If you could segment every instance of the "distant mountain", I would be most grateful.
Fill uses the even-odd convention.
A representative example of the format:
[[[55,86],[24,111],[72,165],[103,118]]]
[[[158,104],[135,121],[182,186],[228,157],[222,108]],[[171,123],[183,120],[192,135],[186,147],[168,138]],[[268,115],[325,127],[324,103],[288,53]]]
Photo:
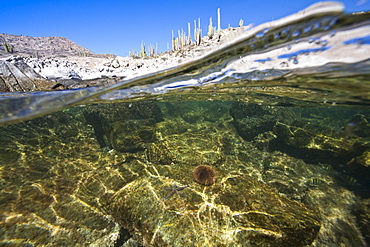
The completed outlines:
[[[95,55],[93,52],[81,46],[66,38],[62,37],[33,37],[20,35],[0,34],[0,57],[4,57],[8,56],[12,54],[18,54],[27,57],[51,57],[86,56],[90,56]]]

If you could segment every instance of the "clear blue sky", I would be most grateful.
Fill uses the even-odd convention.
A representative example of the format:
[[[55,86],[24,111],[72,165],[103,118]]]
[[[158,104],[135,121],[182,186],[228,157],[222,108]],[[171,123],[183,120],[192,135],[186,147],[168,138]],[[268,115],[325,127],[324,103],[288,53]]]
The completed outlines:
[[[182,29],[187,32],[187,22],[191,23],[193,30],[193,21],[200,17],[204,36],[206,33],[206,28],[211,16],[215,27],[217,23],[217,8],[221,8],[221,28],[227,28],[229,24],[233,27],[238,26],[239,19],[243,19],[245,25],[252,23],[256,25],[289,15],[307,7],[318,1],[312,0],[287,0],[283,1],[279,0],[230,0],[226,1],[216,0],[173,0],[169,1],[147,0],[42,0],[0,0],[0,33],[22,35],[38,37],[45,36],[63,36],[96,53],[112,53],[117,55],[126,56],[131,49],[139,51],[142,40],[147,44],[158,44],[160,51],[166,51],[167,43],[171,41],[171,31]],[[345,0],[346,12],[370,10],[370,0]]]

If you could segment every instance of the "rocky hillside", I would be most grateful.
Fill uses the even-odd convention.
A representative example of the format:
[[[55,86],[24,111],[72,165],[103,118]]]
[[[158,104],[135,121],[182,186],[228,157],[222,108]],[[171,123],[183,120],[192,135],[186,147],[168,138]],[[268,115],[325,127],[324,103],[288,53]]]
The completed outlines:
[[[229,42],[245,31],[246,27],[241,27],[237,28],[229,28],[221,31],[217,36],[211,37],[206,36],[202,38],[198,45],[193,43],[171,51],[152,56],[134,57],[123,57],[112,55],[94,54],[90,51],[63,37],[30,37],[4,34],[0,34],[0,92],[57,90],[64,89],[72,89],[93,86],[97,86],[110,85],[116,83],[124,78],[128,79],[169,68],[198,57],[205,53],[218,48],[222,44]]]
[[[0,57],[5,57],[9,56],[9,48],[14,53],[24,56],[29,57],[36,57],[40,58],[45,57],[53,57],[60,56],[58,57],[73,56],[89,56],[93,55],[93,52],[77,44],[66,38],[62,37],[34,37],[5,34],[0,34]]]

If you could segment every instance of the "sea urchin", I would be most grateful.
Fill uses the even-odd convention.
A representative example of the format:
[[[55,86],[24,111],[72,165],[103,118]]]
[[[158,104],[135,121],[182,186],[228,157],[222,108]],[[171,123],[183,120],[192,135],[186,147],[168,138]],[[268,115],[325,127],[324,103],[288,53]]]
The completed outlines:
[[[216,179],[216,173],[213,167],[206,165],[200,165],[196,167],[193,172],[193,176],[195,180],[196,181],[201,184],[206,185],[211,185],[215,183]]]

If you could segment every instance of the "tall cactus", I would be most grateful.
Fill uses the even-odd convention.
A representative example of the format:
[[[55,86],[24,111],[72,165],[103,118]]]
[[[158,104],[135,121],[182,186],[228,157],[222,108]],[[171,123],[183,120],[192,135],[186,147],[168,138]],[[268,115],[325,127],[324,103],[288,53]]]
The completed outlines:
[[[218,8],[218,32],[222,31],[221,30],[221,19],[220,12],[220,8]]]
[[[208,36],[211,40],[212,38],[214,33],[214,29],[212,21],[212,17],[210,17],[210,22],[208,28]]]
[[[191,32],[190,22],[189,24],[188,22],[188,39],[187,43],[190,44],[192,43]]]
[[[238,26],[241,27],[244,25],[244,20],[242,19],[240,19],[239,24]]]
[[[142,41],[141,48],[139,56],[142,57],[146,57],[147,56],[145,48],[145,44],[144,41]]]
[[[172,43],[171,42],[172,46],[172,49],[173,51],[176,50],[176,46],[175,41],[174,32],[172,29],[172,41],[171,39]]]
[[[200,18],[198,18],[198,27],[196,27],[196,21],[194,21],[195,25],[194,33],[195,33],[194,37],[195,41],[195,43],[198,47],[200,45],[202,36],[202,31],[200,27]]]
[[[13,46],[12,45],[7,43],[5,39],[4,38],[3,45],[4,49],[6,53],[13,53]]]

